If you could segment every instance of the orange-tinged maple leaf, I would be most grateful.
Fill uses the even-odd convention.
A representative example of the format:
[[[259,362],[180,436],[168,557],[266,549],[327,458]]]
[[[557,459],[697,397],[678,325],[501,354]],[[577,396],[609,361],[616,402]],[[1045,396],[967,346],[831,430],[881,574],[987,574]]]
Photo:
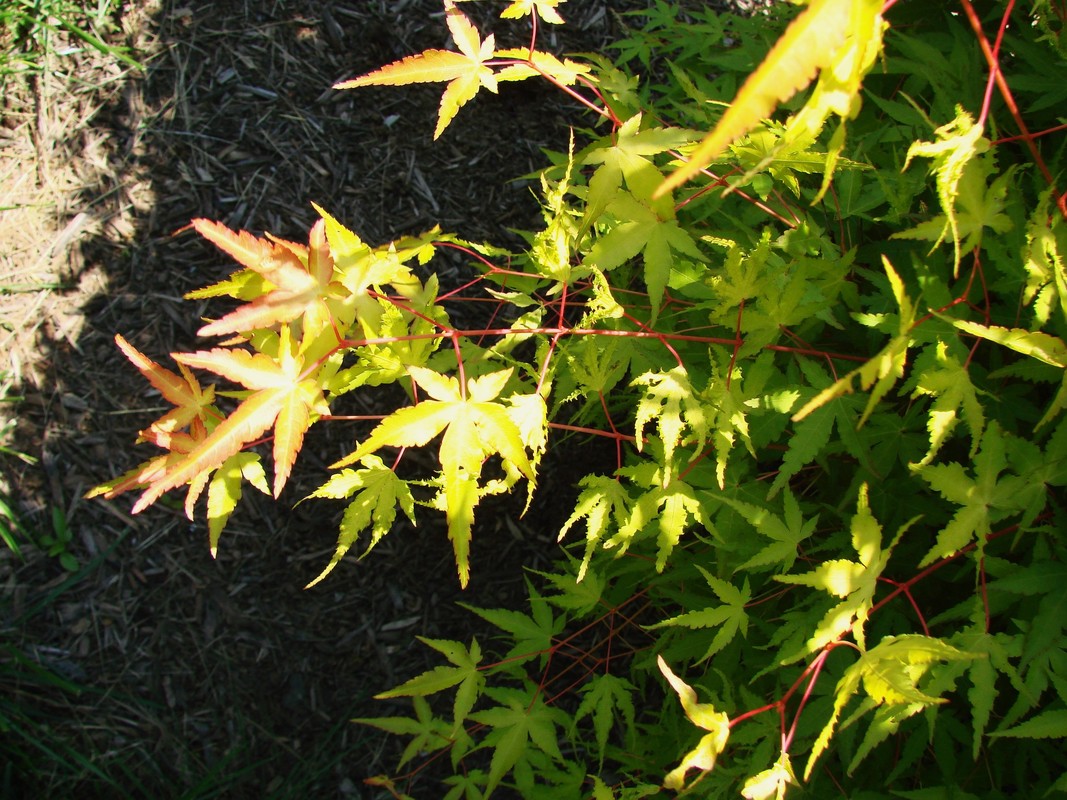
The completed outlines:
[[[493,92],[497,92],[497,82],[492,68],[485,64],[494,56],[495,38],[492,34],[483,41],[474,25],[455,5],[453,0],[445,0],[446,23],[460,52],[431,49],[409,56],[354,79],[335,84],[334,89],[345,89],[376,85],[404,85],[414,83],[448,82],[442,97],[434,139],[438,138],[458,112],[483,87]]]
[[[177,407],[154,422],[151,427],[173,432],[192,424],[203,429],[203,420],[214,400],[214,386],[209,386],[205,391],[189,370],[183,365],[179,365],[180,376],[163,367],[139,351],[120,335],[116,335],[115,340],[119,348],[149,382],[168,401]]]
[[[169,490],[188,483],[195,489],[203,489],[209,473],[274,426],[275,430],[273,449],[275,468],[273,491],[276,498],[285,486],[311,420],[311,411],[319,414],[329,412],[322,391],[314,377],[304,375],[303,357],[293,353],[288,326],[283,326],[277,362],[263,354],[222,348],[194,353],[174,354],[176,360],[188,366],[209,370],[253,390],[232,413],[192,448],[183,460],[169,468],[165,474],[153,481],[134,506],[135,513],[145,508]]]
[[[195,441],[189,433],[169,433],[151,428],[142,433],[143,439],[171,451],[152,458],[110,481],[95,487],[84,495],[88,499],[99,496],[110,499],[127,491],[146,487],[163,476],[169,467],[181,461],[195,445]]]
[[[262,276],[268,283],[266,291],[228,314],[202,327],[197,333],[204,336],[247,332],[258,329],[270,328],[283,323],[300,323],[305,344],[331,325],[344,302],[342,287],[334,282],[334,263],[325,234],[325,223],[322,219],[312,226],[309,247],[273,237],[258,239],[244,231],[234,232],[219,223],[198,219],[192,224],[199,232],[246,267]],[[342,329],[351,319],[340,320]]]

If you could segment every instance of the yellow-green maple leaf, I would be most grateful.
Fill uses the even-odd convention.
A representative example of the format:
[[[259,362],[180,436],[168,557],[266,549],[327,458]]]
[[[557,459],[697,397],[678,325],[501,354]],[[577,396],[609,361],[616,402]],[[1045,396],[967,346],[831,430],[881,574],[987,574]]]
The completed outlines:
[[[535,13],[544,21],[554,24],[563,24],[564,20],[559,14],[556,7],[567,0],[512,0],[512,3],[499,16],[503,19],[517,19]]]
[[[945,703],[946,699],[928,694],[918,688],[919,682],[936,662],[976,658],[975,654],[964,652],[939,639],[916,634],[896,636],[886,636],[871,650],[862,649],[860,658],[847,669],[835,688],[835,700],[832,714],[813,746],[803,777],[808,779],[819,756],[824,752],[832,737],[841,713],[862,685],[870,699],[866,711],[881,705],[905,707],[916,705],[920,708]]]
[[[935,130],[936,142],[917,141],[910,146],[905,160],[905,170],[915,156],[930,158],[933,162],[932,169],[936,174],[937,194],[943,210],[945,221],[935,242],[935,246],[950,234],[954,245],[954,274],[958,272],[961,253],[961,233],[957,211],[958,189],[968,164],[979,155],[989,150],[990,142],[982,136],[983,129],[965,109],[957,106],[955,119]],[[910,238],[908,232],[893,235],[897,238]]]
[[[709,426],[706,409],[700,396],[695,392],[683,367],[679,366],[669,371],[647,372],[635,379],[631,385],[645,387],[645,393],[638,405],[635,421],[636,446],[639,452],[643,450],[645,426],[654,420],[664,449],[664,486],[669,481],[673,471],[672,462],[676,448],[682,443],[683,433],[687,428],[695,440],[693,444],[694,453],[698,455],[706,442]]]
[[[813,570],[801,575],[779,575],[774,578],[785,583],[810,586],[824,590],[842,601],[827,612],[802,650],[783,659],[786,664],[818,650],[850,631],[862,651],[866,649],[865,624],[873,605],[873,600],[879,578],[887,565],[892,551],[903,534],[919,517],[914,518],[902,526],[888,545],[883,547],[881,526],[870,510],[867,485],[863,484],[860,489],[856,513],[852,519],[850,528],[852,545],[857,555],[856,560],[836,559],[823,562]]]
[[[470,19],[456,8],[454,0],[445,0],[446,23],[460,52],[437,49],[429,49],[385,66],[357,78],[335,84],[334,89],[345,89],[376,85],[403,85],[417,83],[448,82],[441,99],[437,126],[434,133],[435,140],[444,131],[463,105],[472,99],[483,87],[495,93],[497,89],[497,80],[492,68],[485,63],[494,57],[495,38],[491,34],[483,41]]]
[[[308,497],[347,498],[356,495],[346,508],[341,523],[336,549],[328,565],[304,588],[310,588],[323,580],[347,553],[362,531],[371,526],[371,539],[364,551],[364,557],[390,530],[395,518],[397,504],[414,525],[414,499],[406,482],[402,481],[378,456],[368,455],[361,459],[360,470],[343,469]]]
[[[718,156],[730,144],[770,115],[777,106],[808,85],[820,70],[829,71],[832,80],[824,90],[812,94],[807,115],[801,114],[804,130],[817,132],[831,112],[847,117],[855,113],[860,80],[873,61],[880,42],[882,23],[879,13],[882,0],[811,0],[810,4],[789,26],[757,69],[749,77],[716,127],[696,148],[685,165],[676,170],[657,190],[658,197],[681,185]],[[840,150],[844,142],[840,128],[830,151]]]
[[[1042,194],[1027,227],[1024,265],[1027,275],[1027,281],[1023,296],[1024,304],[1032,303],[1036,322],[1042,327],[1048,322],[1054,308],[1059,307],[1063,321],[1067,322],[1067,223],[1060,214],[1049,214],[1050,199],[1053,191],[1051,187]]]
[[[412,366],[408,371],[416,385],[430,396],[416,405],[403,408],[384,418],[357,449],[332,467],[339,468],[360,460],[384,446],[403,447],[423,446],[443,432],[438,458],[440,466],[438,503],[444,507],[461,585],[465,587],[469,580],[469,551],[474,509],[482,495],[481,474],[485,460],[492,455],[500,455],[505,472],[512,470],[531,481],[535,480],[534,468],[527,454],[523,425],[527,436],[532,435],[522,412],[518,423],[506,404],[496,400],[514,373],[510,368],[469,379],[463,389],[456,378],[439,374],[429,369]]]
[[[969,372],[955,357],[948,353],[948,345],[939,341],[935,348],[935,357],[938,368],[929,369],[920,374],[913,397],[925,394],[936,398],[928,413],[927,426],[931,446],[926,454],[914,467],[931,463],[943,444],[960,420],[960,411],[970,430],[972,441],[969,457],[973,458],[978,450],[985,424],[985,417],[982,405],[978,398],[978,390],[972,383]]]
[[[716,711],[713,705],[698,703],[695,691],[672,671],[662,656],[657,656],[657,664],[661,672],[678,696],[686,716],[694,725],[708,732],[700,741],[697,746],[686,755],[678,766],[665,777],[663,785],[669,789],[684,790],[687,773],[692,769],[698,769],[705,773],[714,768],[718,757],[726,746],[730,733],[730,721],[727,713]]]
[[[883,255],[883,265],[899,309],[897,317],[897,333],[881,351],[863,365],[851,371],[817,394],[791,417],[794,422],[804,419],[807,415],[834,399],[854,391],[854,382],[858,377],[862,389],[872,391],[858,426],[864,425],[879,401],[903,375],[908,348],[911,344],[911,332],[915,319],[915,307],[906,293],[904,284],[888,260]]]

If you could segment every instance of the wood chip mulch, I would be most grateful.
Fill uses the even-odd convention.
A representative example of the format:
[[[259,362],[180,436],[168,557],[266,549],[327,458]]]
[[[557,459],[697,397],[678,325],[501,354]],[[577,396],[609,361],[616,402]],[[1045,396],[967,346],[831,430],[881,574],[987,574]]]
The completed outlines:
[[[555,539],[577,476],[562,463],[548,471],[537,507],[523,519],[508,502],[484,505],[475,532],[472,588],[461,594],[442,521],[423,508],[418,531],[400,525],[365,560],[348,557],[320,586],[304,591],[333,551],[341,507],[320,501],[293,505],[326,477],[325,465],[349,449],[359,429],[312,430],[301,475],[278,504],[246,495],[212,560],[202,520],[190,524],[176,501],[131,518],[128,499],[82,501],[85,490],[148,457],[133,441],[161,404],[112,343],[116,332],[162,363],[170,351],[194,349],[202,306],[181,300],[183,293],[223,277],[234,268],[209,245],[182,230],[195,216],[292,239],[305,238],[317,202],[372,243],[439,225],[469,239],[513,243],[507,228],[536,228],[540,212],[525,175],[544,165],[543,149],[566,150],[570,126],[590,122],[549,87],[523,83],[475,100],[436,144],[431,140],[441,88],[420,86],[335,92],[330,85],[422,49],[448,46],[439,0],[351,0],[336,2],[151,0],[118,5],[107,40],[129,47],[147,66],[140,74],[62,38],[44,74],[5,82],[0,145],[0,347],[7,428],[2,444],[19,455],[0,454],[0,494],[35,537],[67,524],[81,571],[71,574],[33,545],[24,544],[22,562],[0,546],[0,691],[24,704],[43,732],[85,756],[99,774],[71,786],[60,769],[12,778],[23,796],[97,796],[101,786],[122,786],[131,796],[202,797],[207,786],[225,797],[380,797],[362,779],[394,768],[401,744],[347,719],[405,713],[408,707],[371,697],[438,662],[414,636],[466,639],[491,635],[456,600],[489,608],[522,602],[523,567],[546,568],[557,553]],[[648,6],[644,1],[577,0],[561,7],[571,26],[543,32],[540,46],[559,53],[599,49],[619,34],[622,11]],[[18,677],[19,658],[40,665],[82,689],[77,693]],[[493,22],[501,43],[523,43],[524,27]],[[362,413],[386,413],[396,397],[366,395]],[[415,797],[435,797],[436,785],[426,780],[408,787]],[[491,4],[471,4],[469,13],[488,23]],[[463,264],[441,264],[457,280]]]

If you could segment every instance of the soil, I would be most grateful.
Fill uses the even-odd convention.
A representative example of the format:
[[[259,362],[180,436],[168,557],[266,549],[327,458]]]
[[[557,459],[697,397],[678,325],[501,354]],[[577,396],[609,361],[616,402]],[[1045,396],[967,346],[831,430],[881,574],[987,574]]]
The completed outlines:
[[[42,74],[5,81],[0,139],[0,338],[6,400],[0,493],[21,525],[22,560],[0,547],[0,666],[27,659],[81,688],[77,693],[0,669],[0,690],[26,704],[49,739],[85,756],[92,768],[5,773],[9,796],[112,796],[116,785],[137,797],[389,797],[363,779],[394,770],[402,743],[348,719],[407,713],[408,705],[374,700],[372,696],[437,663],[436,654],[416,641],[416,635],[465,640],[490,636],[455,600],[489,608],[522,602],[523,568],[545,568],[558,553],[555,536],[589,460],[563,458],[548,465],[536,506],[524,517],[506,501],[482,507],[475,532],[472,586],[461,594],[442,522],[423,509],[418,530],[401,524],[365,560],[347,557],[324,583],[305,591],[333,551],[341,508],[321,503],[293,504],[325,479],[325,465],[348,450],[356,430],[330,428],[307,442],[298,475],[279,503],[246,496],[211,558],[202,521],[188,522],[177,503],[130,516],[130,500],[83,500],[86,490],[149,457],[134,440],[160,403],[112,342],[118,332],[161,363],[170,351],[194,349],[201,307],[181,296],[230,273],[231,263],[185,228],[195,216],[299,241],[315,218],[313,200],[375,244],[439,224],[468,239],[510,243],[510,228],[536,228],[540,212],[525,175],[545,164],[542,150],[566,150],[570,126],[588,123],[579,110],[548,87],[527,82],[475,99],[436,143],[432,139],[440,88],[417,86],[336,92],[331,85],[419,50],[448,43],[439,0],[350,0],[346,2],[153,0],[123,6],[100,33],[146,64],[136,71],[61,37]],[[560,52],[597,50],[620,33],[624,11],[648,6],[647,0],[579,0],[561,8],[571,25],[542,32],[540,47]],[[69,529],[77,572],[29,542],[58,530]],[[401,787],[417,799],[440,796],[429,769]],[[485,26],[519,45],[526,29],[497,22]],[[395,398],[366,395],[364,413],[385,413]],[[462,263],[438,267],[446,279],[459,280]],[[471,3],[469,13],[488,24],[489,6]]]

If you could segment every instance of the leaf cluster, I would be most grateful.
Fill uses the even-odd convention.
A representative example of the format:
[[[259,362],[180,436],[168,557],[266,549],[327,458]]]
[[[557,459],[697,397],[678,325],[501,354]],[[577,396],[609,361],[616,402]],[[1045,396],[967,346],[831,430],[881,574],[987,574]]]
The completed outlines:
[[[528,575],[526,609],[470,609],[499,630],[499,659],[477,642],[423,640],[448,662],[380,696],[412,698],[413,714],[360,721],[410,739],[391,790],[428,754],[447,754],[455,771],[441,796],[480,799],[500,791],[523,797],[788,796],[802,783],[813,797],[822,794],[1005,797],[1067,791],[1061,748],[1067,733],[1065,484],[1067,480],[1067,206],[1057,181],[1067,165],[1066,140],[1046,76],[1064,63],[1051,3],[977,11],[968,0],[933,8],[850,0],[818,0],[747,19],[657,0],[609,57],[563,58],[537,49],[539,25],[564,23],[563,0],[514,0],[500,16],[531,22],[530,47],[503,51],[463,13],[462,0],[444,0],[444,20],[456,48],[424,51],[338,86],[444,83],[436,137],[477,93],[517,79],[546,79],[580,103],[585,125],[539,174],[544,220],[521,253],[470,243],[438,230],[372,247],[323,211],[304,245],[194,221],[195,230],[235,259],[241,269],[193,298],[230,297],[238,305],[200,330],[223,341],[210,350],[175,354],[175,373],[118,338],[120,349],[174,408],[140,433],[164,453],[94,491],[109,496],[137,488],[136,512],[184,485],[190,515],[205,487],[211,548],[247,484],[279,496],[312,424],[348,422],[335,409],[345,394],[399,384],[410,401],[360,432],[313,497],[345,501],[336,551],[319,582],[369,529],[367,551],[419,505],[444,514],[463,586],[481,499],[525,487],[527,505],[546,449],[598,436],[615,443],[616,468],[581,478],[556,570]],[[440,294],[433,266],[443,247],[464,253],[478,275],[463,291]],[[499,326],[461,329],[451,307],[482,289]],[[437,469],[418,475],[407,454],[427,448]],[[202,385],[193,369],[233,385]],[[261,461],[271,450],[273,487]]]

